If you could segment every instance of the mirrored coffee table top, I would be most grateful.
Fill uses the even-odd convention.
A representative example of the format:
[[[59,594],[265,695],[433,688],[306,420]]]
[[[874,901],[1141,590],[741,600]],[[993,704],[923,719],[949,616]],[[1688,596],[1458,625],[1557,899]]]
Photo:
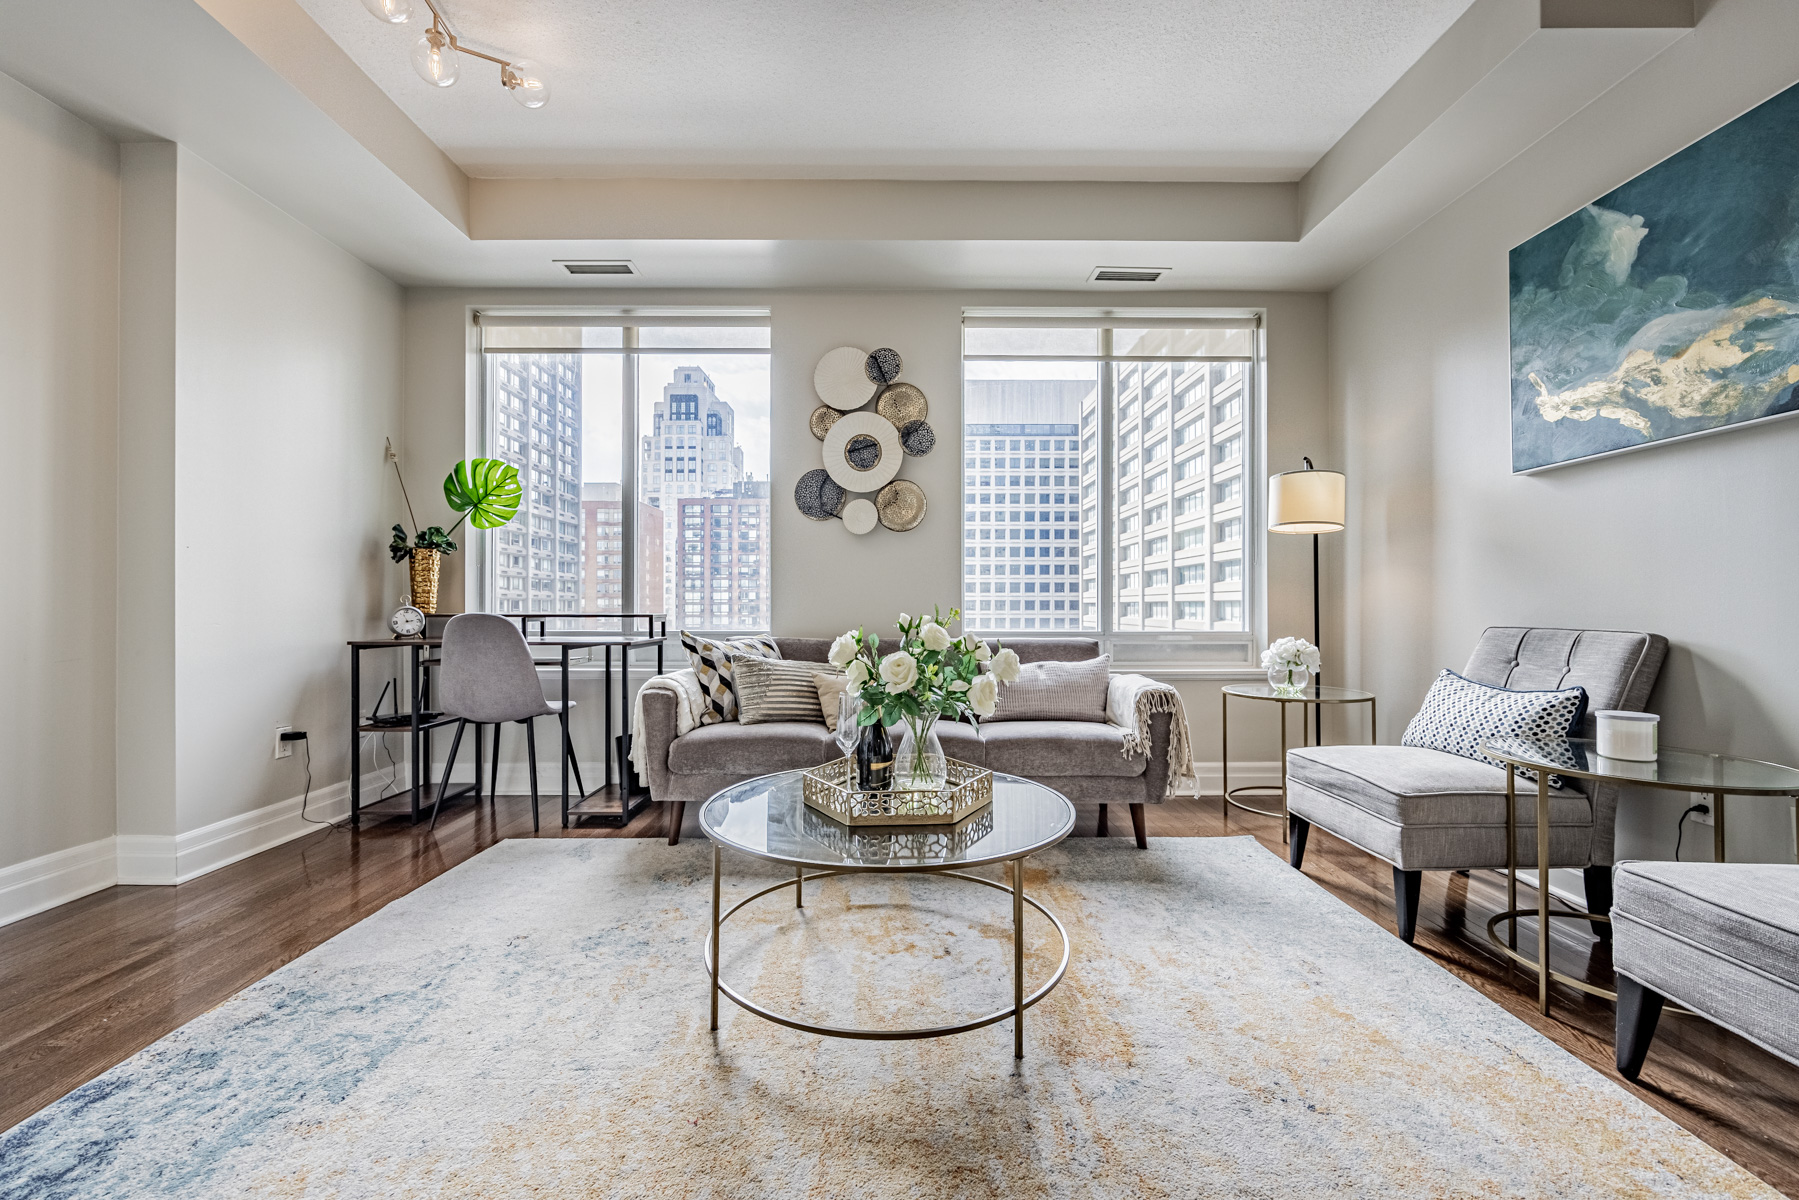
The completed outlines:
[[[1496,759],[1526,768],[1544,768],[1554,773],[1604,781],[1630,782],[1673,790],[1718,791],[1734,794],[1799,795],[1799,770],[1769,762],[1664,746],[1654,761],[1637,762],[1600,756],[1592,739],[1533,739],[1502,737],[1482,742],[1482,751]]]
[[[722,790],[704,803],[699,817],[704,834],[714,842],[764,859],[796,865],[880,871],[972,866],[1013,860],[1057,844],[1073,831],[1073,804],[1053,789],[1015,776],[993,773],[993,802],[955,825],[848,826],[804,805],[800,770],[755,778]]]
[[[1292,703],[1360,703],[1376,699],[1373,693],[1356,689],[1317,685],[1308,686],[1296,692],[1278,692],[1268,683],[1225,684],[1221,690],[1234,696],[1257,699],[1276,700]]]

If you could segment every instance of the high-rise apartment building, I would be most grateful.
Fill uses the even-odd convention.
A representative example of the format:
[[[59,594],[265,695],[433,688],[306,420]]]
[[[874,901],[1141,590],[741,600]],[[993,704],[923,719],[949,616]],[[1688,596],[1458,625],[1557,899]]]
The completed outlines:
[[[496,603],[500,612],[576,612],[582,603],[581,378],[580,355],[490,355],[493,426],[490,454],[519,468],[524,493],[518,516],[508,525],[491,533]]]
[[[692,498],[678,497],[667,501],[674,516],[669,540],[677,566],[671,577],[669,616],[683,627],[714,630],[766,629],[770,626],[769,489],[768,481],[738,482],[725,494]]]
[[[651,505],[638,502],[636,517],[636,597],[627,599],[624,593],[624,536],[620,485],[616,483],[585,483],[582,488],[583,534],[582,609],[587,612],[665,611],[666,587],[663,525],[664,513]]]
[[[964,625],[976,631],[1082,628],[1082,600],[1095,583],[1081,574],[1083,539],[1081,504],[1082,418],[1097,405],[1097,383],[1053,380],[968,380],[965,393]]]

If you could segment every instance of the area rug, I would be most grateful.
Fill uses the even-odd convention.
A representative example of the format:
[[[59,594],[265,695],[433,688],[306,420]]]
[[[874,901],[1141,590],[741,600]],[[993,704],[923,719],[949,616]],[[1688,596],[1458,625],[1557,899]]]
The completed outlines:
[[[710,847],[630,840],[506,841],[408,895],[0,1136],[0,1197],[856,1197],[1773,1196],[1772,1190],[1244,838],[1070,842],[1032,861],[1027,887],[1066,922],[1074,952],[1065,982],[1027,1016],[1026,1059],[1015,1063],[1009,1022],[936,1042],[848,1042],[789,1031],[724,1003],[719,1033],[710,1033],[700,943],[708,919]],[[800,912],[785,891],[759,901],[726,926],[725,975],[762,1003],[818,1019],[869,1025],[930,1022],[1000,1008],[1010,1000],[1010,904],[1005,894],[955,880],[863,877],[812,884]],[[1054,931],[1036,916],[1029,925],[1033,981],[1054,969]],[[770,882],[765,868],[726,852],[730,895]]]

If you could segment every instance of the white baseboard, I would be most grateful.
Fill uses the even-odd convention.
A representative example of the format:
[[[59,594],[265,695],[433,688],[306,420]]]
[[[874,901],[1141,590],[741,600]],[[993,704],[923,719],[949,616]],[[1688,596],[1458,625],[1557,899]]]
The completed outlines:
[[[1232,789],[1248,786],[1279,788],[1281,781],[1281,764],[1278,760],[1262,762],[1231,762],[1229,780]],[[1222,795],[1224,778],[1222,766],[1219,762],[1200,762],[1195,764],[1197,787],[1193,784],[1182,785],[1177,794],[1188,796],[1194,795],[1216,797]]]
[[[500,765],[498,787],[501,795],[525,795],[529,789],[529,770],[527,762],[503,760]],[[540,760],[538,766],[538,781],[540,798],[560,794],[560,765],[555,760]],[[591,790],[598,789],[604,780],[605,762],[598,760],[578,760],[582,781]],[[461,755],[451,778],[452,785],[472,782],[474,767],[467,759],[466,753]],[[439,760],[431,777],[433,784],[441,776],[442,764]],[[481,781],[484,791],[488,785],[490,776],[485,772]],[[575,789],[574,773],[570,773],[571,796]],[[484,770],[491,773],[492,765],[488,762]]]
[[[0,925],[8,924],[111,886],[116,882],[116,838],[109,837],[58,851],[0,869]]]

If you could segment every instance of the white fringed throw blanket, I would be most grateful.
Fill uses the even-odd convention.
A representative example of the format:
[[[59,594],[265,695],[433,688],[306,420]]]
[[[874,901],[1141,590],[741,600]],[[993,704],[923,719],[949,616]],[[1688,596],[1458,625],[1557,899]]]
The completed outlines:
[[[644,748],[646,744],[641,735],[644,725],[644,695],[652,691],[669,693],[676,697],[677,737],[686,734],[697,726],[700,714],[705,710],[705,699],[695,671],[688,668],[652,677],[646,681],[633,699],[632,724],[634,735],[631,740],[630,761],[639,776],[647,776],[647,761]]]
[[[1168,768],[1165,795],[1172,795],[1180,784],[1193,780],[1195,774],[1189,729],[1180,693],[1170,685],[1137,674],[1115,674],[1110,678],[1107,699],[1107,720],[1125,730],[1123,754],[1147,754],[1151,748],[1149,731],[1152,715],[1160,713],[1171,713],[1170,738],[1167,753]]]

